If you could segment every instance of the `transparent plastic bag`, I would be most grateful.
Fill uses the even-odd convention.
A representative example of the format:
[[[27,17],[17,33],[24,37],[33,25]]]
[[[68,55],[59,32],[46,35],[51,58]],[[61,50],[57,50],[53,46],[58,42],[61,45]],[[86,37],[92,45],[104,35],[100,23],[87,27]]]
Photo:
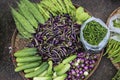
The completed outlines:
[[[93,17],[89,19],[85,22],[84,23],[81,27],[80,37],[81,41],[82,42],[84,47],[86,50],[87,51],[93,52],[96,53],[102,50],[106,45],[108,41],[110,36],[110,32],[109,29],[103,21],[98,18]],[[100,43],[96,46],[97,45],[92,45],[90,44],[84,39],[83,34],[83,30],[88,22],[92,22],[90,21],[95,21],[99,23],[104,27],[108,30],[107,31],[106,35]]]
[[[114,27],[113,22],[115,19],[120,18],[120,14],[115,14],[117,15],[112,16],[110,19],[108,26],[111,32],[114,32],[120,34],[120,28]]]

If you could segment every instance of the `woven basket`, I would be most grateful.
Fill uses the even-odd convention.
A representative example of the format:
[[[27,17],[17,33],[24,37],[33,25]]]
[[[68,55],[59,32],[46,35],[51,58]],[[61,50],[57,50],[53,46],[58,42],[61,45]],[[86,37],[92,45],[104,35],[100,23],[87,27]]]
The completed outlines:
[[[12,37],[11,44],[12,49],[11,54],[13,63],[16,68],[16,64],[17,64],[14,56],[13,56],[16,51],[24,48],[30,41],[31,40],[19,38],[17,29],[15,29],[15,30]],[[96,65],[89,75],[83,80],[87,80],[94,72],[97,68],[101,60],[103,54],[103,50],[99,53],[101,54],[97,54],[98,56],[98,61],[94,64]],[[31,79],[27,79],[24,77],[24,73],[23,72],[19,72],[20,75],[22,76],[23,80],[33,80]],[[87,12],[91,15],[86,9],[85,11]],[[78,5],[74,5],[77,7],[78,7]]]
[[[110,15],[107,20],[107,23],[106,24],[108,25],[111,17],[117,14],[120,14],[120,7],[119,7],[113,11]],[[120,63],[116,63],[116,65],[114,62],[113,65],[117,68],[115,69],[120,69]],[[111,61],[114,59],[110,58]]]

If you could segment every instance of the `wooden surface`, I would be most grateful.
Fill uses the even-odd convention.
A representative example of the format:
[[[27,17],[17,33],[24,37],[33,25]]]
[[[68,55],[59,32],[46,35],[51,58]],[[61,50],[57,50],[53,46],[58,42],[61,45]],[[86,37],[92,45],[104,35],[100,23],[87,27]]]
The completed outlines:
[[[11,15],[9,6],[16,6],[15,1],[18,1],[16,0],[0,0],[0,80],[22,80],[21,76],[17,73],[14,72],[14,67],[11,60],[9,52],[10,43],[11,41],[10,42],[14,29],[15,29],[15,25]],[[101,18],[105,23],[108,17],[112,12],[115,9],[119,7],[120,7],[120,0],[72,0],[73,2],[74,3],[82,6],[92,13],[93,16],[100,18]],[[99,66],[95,72],[88,80],[111,80],[112,78],[116,72],[117,71],[110,61],[110,60],[105,57],[103,57],[101,62]],[[39,0],[35,0],[37,1]]]

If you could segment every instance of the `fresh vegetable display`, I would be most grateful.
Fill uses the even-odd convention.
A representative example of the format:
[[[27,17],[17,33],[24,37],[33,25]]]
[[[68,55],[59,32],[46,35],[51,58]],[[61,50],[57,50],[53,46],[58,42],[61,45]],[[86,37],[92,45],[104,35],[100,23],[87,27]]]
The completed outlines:
[[[116,18],[118,19],[113,20],[113,23],[114,27],[120,28],[120,18]]]
[[[79,38],[81,25],[82,24],[88,19],[91,17],[84,9],[83,7],[79,7],[77,8],[72,4],[71,0],[42,0],[38,3],[33,3],[28,0],[21,0],[17,3],[19,8],[15,9],[11,7],[11,11],[17,28],[18,32],[22,37],[23,38],[28,39],[31,41],[24,48],[19,50],[14,53],[14,56],[16,60],[17,65],[15,69],[15,72],[20,72],[20,71],[24,72],[26,78],[29,78],[33,80],[68,80],[73,79],[82,80],[86,78],[94,68],[95,64],[97,61],[98,56],[93,54],[82,52],[85,50],[84,49],[80,41],[80,36]],[[98,28],[102,26],[97,24],[93,22],[92,24],[94,24],[93,31],[95,27],[99,30],[95,31],[101,33],[102,30],[102,35],[106,33],[107,31],[102,28]],[[96,38],[103,38],[104,36],[99,35],[101,36]],[[89,29],[87,29],[88,32],[93,30]],[[91,26],[91,22],[89,25]]]
[[[105,28],[99,23],[95,21],[90,21],[92,22],[88,22],[83,30],[83,34],[84,38],[89,44],[94,45],[98,45],[103,39],[106,35],[107,33],[107,29]]]

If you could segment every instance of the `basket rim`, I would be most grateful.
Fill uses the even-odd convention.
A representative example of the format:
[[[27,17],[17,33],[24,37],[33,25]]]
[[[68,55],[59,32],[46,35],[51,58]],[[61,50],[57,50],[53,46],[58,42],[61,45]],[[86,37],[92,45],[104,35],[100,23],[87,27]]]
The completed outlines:
[[[109,24],[110,18],[115,15],[118,14],[120,14],[120,13],[117,12],[120,10],[120,7],[119,7],[115,9],[109,16],[106,23],[107,27]],[[120,63],[113,63],[112,61],[113,59],[111,57],[110,59],[112,63],[115,67],[115,68],[119,70],[120,68]]]

